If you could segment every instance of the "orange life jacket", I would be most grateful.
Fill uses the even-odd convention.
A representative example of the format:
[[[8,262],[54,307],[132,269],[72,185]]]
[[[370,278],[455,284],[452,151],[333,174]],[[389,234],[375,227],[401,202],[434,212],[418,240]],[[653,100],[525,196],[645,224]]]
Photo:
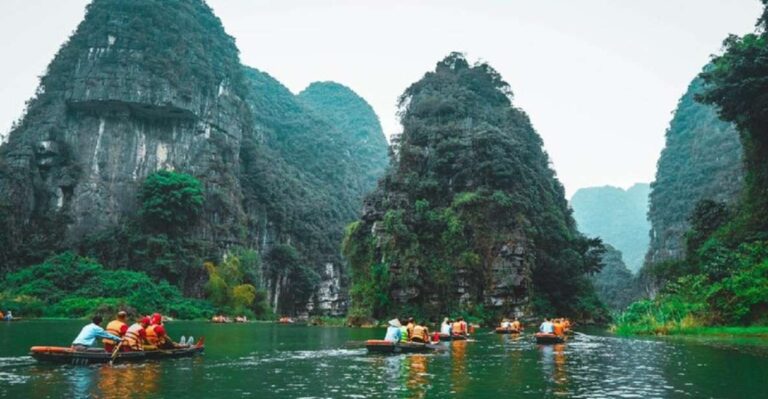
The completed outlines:
[[[514,330],[520,331],[521,329],[521,323],[518,321],[513,321],[511,324],[511,328]]]
[[[109,333],[116,336],[121,337],[124,335],[121,332],[122,328],[127,324],[117,319],[108,323],[105,330]],[[112,340],[104,338],[102,342],[107,345],[114,345],[117,343]]]
[[[129,347],[134,350],[143,350],[143,340],[141,336],[141,331],[146,329],[139,323],[135,323],[130,326],[126,332],[124,337],[125,343]]]
[[[414,323],[408,323],[406,326],[406,327],[408,334],[408,338],[412,338],[414,336],[413,332],[415,327]]]
[[[422,342],[428,343],[429,341],[428,331],[427,327],[419,325],[416,325],[413,329],[413,334],[411,338],[418,338],[422,340],[424,341]]]
[[[157,334],[155,330],[156,325],[150,325],[150,326],[146,328],[146,338],[149,343],[153,345],[157,345],[159,340]]]
[[[167,341],[167,335],[164,331],[159,334],[156,329],[162,325],[154,325],[154,324],[146,328],[146,337],[148,342],[153,345],[158,346],[165,344]]]
[[[452,333],[456,335],[465,335],[467,331],[467,326],[466,322],[462,321],[458,322],[454,322],[452,326]]]
[[[560,322],[558,322],[553,324],[553,330],[555,335],[563,335],[564,333],[564,325]]]

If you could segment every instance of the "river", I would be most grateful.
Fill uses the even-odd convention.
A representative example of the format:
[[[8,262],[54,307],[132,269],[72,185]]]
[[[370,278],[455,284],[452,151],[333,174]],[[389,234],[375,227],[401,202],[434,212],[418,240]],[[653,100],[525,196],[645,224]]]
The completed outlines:
[[[475,342],[444,343],[445,351],[432,354],[389,355],[368,355],[361,342],[366,339],[383,337],[383,329],[329,328],[259,323],[221,325],[202,322],[169,322],[167,328],[173,336],[206,336],[206,353],[201,357],[160,361],[150,363],[80,366],[39,364],[27,355],[29,347],[35,345],[68,345],[85,321],[23,321],[0,324],[0,398],[157,398],[162,397],[195,398],[242,397],[265,398],[444,398],[768,398],[768,341],[761,339],[702,340],[617,338],[598,332],[580,335],[563,345],[538,346],[525,336],[519,339],[478,331]]]

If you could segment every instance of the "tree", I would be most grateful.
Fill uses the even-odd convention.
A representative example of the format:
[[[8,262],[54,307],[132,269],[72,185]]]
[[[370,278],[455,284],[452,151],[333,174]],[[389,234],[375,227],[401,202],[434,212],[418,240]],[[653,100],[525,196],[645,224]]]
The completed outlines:
[[[191,175],[164,170],[149,175],[144,182],[139,193],[141,207],[139,212],[146,225],[160,232],[172,232],[181,231],[190,227],[197,221],[202,211],[204,200],[202,183]]]

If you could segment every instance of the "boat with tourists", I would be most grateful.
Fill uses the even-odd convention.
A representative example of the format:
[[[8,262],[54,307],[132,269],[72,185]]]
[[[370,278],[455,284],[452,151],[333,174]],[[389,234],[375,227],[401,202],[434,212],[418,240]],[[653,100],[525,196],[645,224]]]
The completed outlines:
[[[549,333],[542,333],[540,332],[535,334],[535,340],[537,344],[558,344],[565,343],[567,337],[563,336]]]
[[[152,360],[159,360],[175,358],[190,357],[203,354],[205,348],[204,339],[200,339],[196,344],[190,346],[171,349],[161,349],[137,351],[129,351],[113,353],[107,351],[101,348],[90,348],[86,350],[76,350],[71,347],[41,346],[35,346],[31,347],[29,355],[40,362],[79,365],[83,365],[116,362],[138,362]]]

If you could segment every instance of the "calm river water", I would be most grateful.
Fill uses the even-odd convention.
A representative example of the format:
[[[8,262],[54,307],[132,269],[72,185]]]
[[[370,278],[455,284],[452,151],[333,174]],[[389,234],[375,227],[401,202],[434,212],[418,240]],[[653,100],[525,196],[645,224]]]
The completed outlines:
[[[38,364],[26,354],[31,345],[69,345],[85,321],[23,321],[0,324],[0,398],[157,398],[161,397],[190,398],[423,398],[723,398],[768,398],[768,341],[759,339],[726,340],[632,339],[595,335],[581,335],[564,345],[538,347],[528,336],[518,339],[478,331],[476,342],[446,343],[444,352],[426,355],[368,355],[360,342],[366,339],[383,337],[383,329],[327,328],[259,323],[218,325],[202,322],[173,322],[166,325],[172,336],[190,335],[206,337],[206,354],[200,357],[139,364],[80,366]]]

